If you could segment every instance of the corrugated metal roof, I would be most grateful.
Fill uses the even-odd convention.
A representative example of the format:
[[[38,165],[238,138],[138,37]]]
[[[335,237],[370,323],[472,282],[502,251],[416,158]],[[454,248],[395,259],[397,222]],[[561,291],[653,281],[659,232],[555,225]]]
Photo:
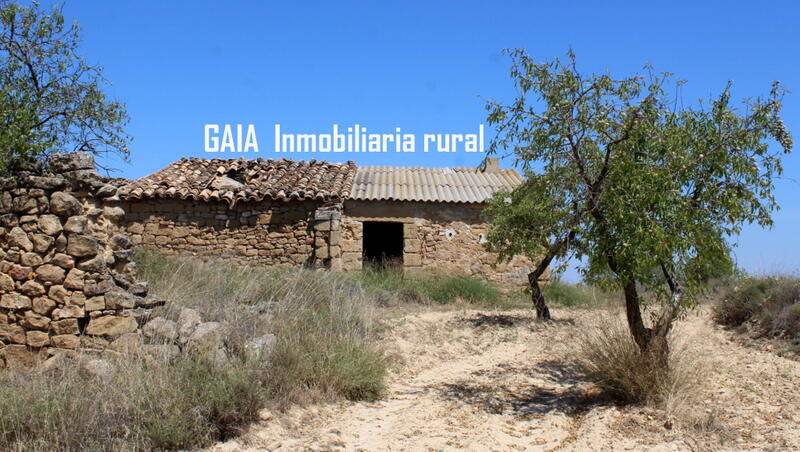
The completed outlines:
[[[476,203],[485,202],[494,192],[502,190],[512,190],[524,181],[514,169],[499,169],[491,171],[483,171],[473,168],[438,168],[375,166],[358,166],[349,198],[357,200],[380,200]]]

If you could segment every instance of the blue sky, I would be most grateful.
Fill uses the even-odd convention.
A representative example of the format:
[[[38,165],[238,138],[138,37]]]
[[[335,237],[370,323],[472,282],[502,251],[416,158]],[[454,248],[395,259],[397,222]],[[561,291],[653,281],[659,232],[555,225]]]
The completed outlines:
[[[132,164],[113,162],[124,177],[141,177],[183,156],[214,157],[257,156],[253,154],[205,154],[202,125],[209,123],[254,123],[259,137],[260,157],[276,158],[271,140],[275,122],[292,132],[327,133],[332,124],[367,126],[371,131],[392,132],[396,126],[409,133],[474,133],[485,120],[484,98],[511,99],[514,93],[508,75],[509,60],[499,54],[503,48],[526,48],[537,60],[563,56],[571,46],[583,71],[629,75],[648,63],[689,81],[684,90],[685,103],[718,93],[729,79],[734,81],[733,95],[739,98],[767,93],[772,80],[779,80],[796,92],[785,99],[784,120],[800,141],[800,5],[789,1],[755,2],[707,1],[635,2],[574,2],[500,1],[418,2],[118,1],[73,0],[65,5],[65,15],[83,25],[85,41],[82,52],[90,62],[104,65],[106,77],[113,82],[110,93],[126,102],[132,121],[128,130],[135,138],[131,148]],[[740,266],[755,272],[796,272],[800,265],[800,185],[789,178],[800,178],[800,157],[795,154],[785,158],[785,180],[778,183],[777,198],[783,209],[775,214],[775,227],[769,231],[750,226],[740,235],[737,255]],[[356,161],[362,165],[476,166],[483,156],[461,152],[446,154],[417,152],[413,154],[306,154],[301,157]]]

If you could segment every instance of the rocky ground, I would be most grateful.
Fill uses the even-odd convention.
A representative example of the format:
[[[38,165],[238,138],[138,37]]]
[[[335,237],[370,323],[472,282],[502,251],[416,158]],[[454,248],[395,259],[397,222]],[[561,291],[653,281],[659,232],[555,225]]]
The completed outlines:
[[[679,417],[662,410],[615,403],[578,378],[567,365],[572,338],[578,330],[595,323],[601,313],[596,309],[555,310],[553,323],[537,323],[533,311],[449,311],[409,313],[389,320],[383,342],[395,364],[389,378],[389,391],[382,400],[374,403],[345,403],[295,408],[286,413],[266,410],[263,421],[239,439],[211,448],[216,451],[297,450],[542,450],[648,450],[661,451],[706,450],[800,450],[800,363],[745,344],[712,324],[704,308],[683,319],[679,332],[699,344],[714,370],[698,404]]]

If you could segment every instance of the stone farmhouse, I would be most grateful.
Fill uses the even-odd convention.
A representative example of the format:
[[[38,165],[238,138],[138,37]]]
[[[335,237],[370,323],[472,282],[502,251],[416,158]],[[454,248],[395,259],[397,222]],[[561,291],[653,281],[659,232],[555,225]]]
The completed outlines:
[[[499,168],[497,159],[490,159],[485,169],[370,166],[358,167],[352,162],[341,164],[315,160],[211,159],[184,158],[155,173],[121,186],[115,197],[105,202],[120,207],[125,211],[117,226],[129,234],[134,244],[156,247],[164,253],[230,258],[243,263],[262,265],[292,265],[348,271],[359,270],[368,262],[401,266],[404,271],[474,275],[503,285],[525,285],[531,262],[522,257],[496,265],[496,257],[483,249],[487,224],[480,214],[488,197],[497,190],[511,190],[523,181],[515,170]]]
[[[494,191],[513,188],[523,180],[514,170],[500,170],[492,160],[484,171],[468,168],[437,168],[356,167],[355,163],[336,164],[320,161],[183,159],[135,182],[98,176],[90,153],[52,155],[47,168],[21,172],[0,180],[0,368],[30,366],[63,352],[78,349],[123,351],[147,338],[153,308],[165,302],[136,279],[135,263],[130,260],[135,245],[151,246],[169,254],[230,258],[245,264],[303,266],[343,271],[355,271],[369,264],[401,266],[405,272],[472,274],[506,286],[526,284],[530,263],[521,257],[499,266],[482,245],[487,224],[480,214],[486,200]],[[172,354],[190,349],[213,331],[197,323],[185,342],[168,346]],[[146,343],[143,350],[161,354],[164,344]]]

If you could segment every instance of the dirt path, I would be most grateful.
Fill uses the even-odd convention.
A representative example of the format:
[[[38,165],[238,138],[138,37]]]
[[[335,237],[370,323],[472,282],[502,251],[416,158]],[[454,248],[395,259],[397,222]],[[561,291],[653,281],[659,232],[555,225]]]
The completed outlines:
[[[393,321],[383,342],[398,364],[390,375],[389,392],[377,403],[344,403],[320,407],[298,408],[286,413],[265,413],[265,420],[241,439],[216,446],[213,450],[388,450],[533,450],[537,451],[604,450],[800,450],[800,363],[742,346],[730,339],[730,334],[712,327],[704,311],[687,318],[682,328],[703,343],[717,370],[693,425],[668,426],[665,412],[633,406],[619,406],[601,396],[588,384],[577,379],[565,364],[571,338],[577,330],[594,322],[599,313],[594,310],[555,311],[558,321],[547,324],[535,321],[531,311],[495,312],[486,311],[426,312],[406,316]]]

